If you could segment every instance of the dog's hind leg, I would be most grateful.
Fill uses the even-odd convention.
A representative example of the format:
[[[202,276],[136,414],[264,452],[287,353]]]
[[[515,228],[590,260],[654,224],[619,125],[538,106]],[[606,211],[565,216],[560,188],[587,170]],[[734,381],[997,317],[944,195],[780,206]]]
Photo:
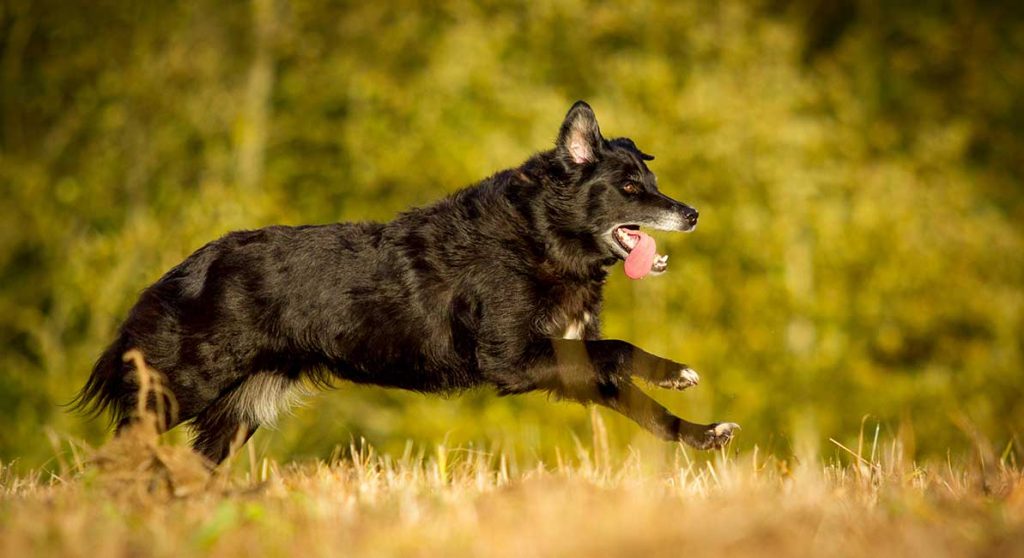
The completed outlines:
[[[550,340],[536,343],[527,348],[517,367],[523,372],[512,375],[493,367],[488,375],[503,393],[517,393],[540,389],[586,404],[597,403],[617,411],[663,439],[671,441],[682,441],[698,449],[711,449],[721,447],[728,443],[739,426],[733,423],[694,424],[677,417],[644,393],[631,382],[631,373],[650,378],[660,377],[667,370],[677,370],[680,365],[648,354],[630,344],[620,341],[601,340],[595,341]]]
[[[215,465],[220,463],[237,450],[255,433],[259,426],[228,415],[224,413],[212,412],[203,412],[194,422],[195,437],[192,442],[193,449]]]
[[[215,464],[222,461],[244,444],[261,425],[273,425],[279,413],[294,403],[296,392],[292,387],[297,381],[284,375],[270,372],[261,372],[249,376],[232,389],[223,394],[194,419],[192,425],[195,435],[192,444],[194,449]]]

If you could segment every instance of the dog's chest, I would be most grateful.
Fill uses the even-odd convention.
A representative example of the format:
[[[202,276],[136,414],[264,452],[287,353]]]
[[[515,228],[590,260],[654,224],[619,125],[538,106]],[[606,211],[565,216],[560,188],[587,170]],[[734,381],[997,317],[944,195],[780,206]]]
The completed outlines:
[[[590,323],[592,316],[589,311],[584,311],[581,316],[567,319],[565,327],[560,336],[562,339],[574,339],[579,340],[583,339],[586,326]]]
[[[549,299],[550,306],[541,312],[541,320],[544,326],[544,333],[550,337],[569,339],[584,339],[588,328],[593,322],[599,307],[599,292],[594,292],[588,289],[560,289],[555,295]]]

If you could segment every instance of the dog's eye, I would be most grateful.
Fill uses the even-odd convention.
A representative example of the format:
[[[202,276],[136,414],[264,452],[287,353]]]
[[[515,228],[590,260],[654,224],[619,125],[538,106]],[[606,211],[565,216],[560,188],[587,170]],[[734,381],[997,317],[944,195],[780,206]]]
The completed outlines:
[[[636,194],[640,191],[639,187],[635,184],[630,182],[631,183],[626,183],[623,187],[623,191],[629,194]]]

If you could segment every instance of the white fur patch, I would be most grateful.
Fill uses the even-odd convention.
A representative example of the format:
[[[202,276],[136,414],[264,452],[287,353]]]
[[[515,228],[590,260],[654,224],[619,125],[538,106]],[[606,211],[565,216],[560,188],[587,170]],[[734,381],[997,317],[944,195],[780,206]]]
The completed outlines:
[[[236,411],[243,420],[263,426],[272,427],[276,425],[277,418],[282,411],[286,411],[299,402],[305,394],[305,390],[297,389],[297,382],[278,374],[268,373],[257,373],[244,381],[234,393],[233,402]]]
[[[579,340],[583,339],[583,335],[585,330],[586,325],[590,322],[591,316],[589,312],[584,312],[581,320],[573,320],[569,322],[563,334],[563,339],[570,339]]]
[[[578,340],[582,339],[584,328],[584,324],[579,321],[574,321],[569,323],[563,335],[563,339],[571,339]]]

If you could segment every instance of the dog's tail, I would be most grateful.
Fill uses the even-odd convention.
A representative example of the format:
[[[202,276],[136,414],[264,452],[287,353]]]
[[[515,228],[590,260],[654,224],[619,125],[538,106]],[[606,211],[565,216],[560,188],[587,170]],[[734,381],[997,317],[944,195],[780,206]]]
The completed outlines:
[[[108,409],[112,412],[110,419],[112,424],[119,424],[132,412],[132,403],[126,396],[126,375],[130,365],[122,360],[126,349],[123,334],[103,352],[94,365],[92,372],[85,385],[68,405],[74,411],[90,417],[96,417]]]

